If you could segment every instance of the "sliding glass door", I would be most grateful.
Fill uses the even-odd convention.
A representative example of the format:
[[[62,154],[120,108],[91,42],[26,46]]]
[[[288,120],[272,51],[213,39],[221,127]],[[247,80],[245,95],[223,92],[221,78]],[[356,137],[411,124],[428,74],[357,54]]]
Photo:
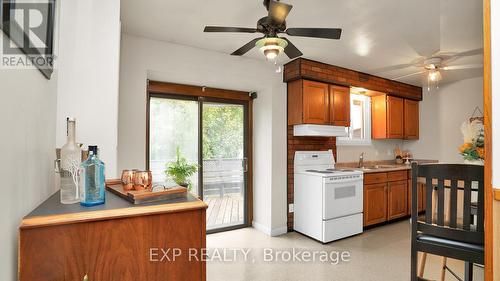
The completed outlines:
[[[149,128],[148,165],[153,174],[154,182],[163,183],[169,186],[176,185],[175,178],[166,172],[167,167],[180,158],[188,165],[196,165],[197,169],[188,179],[190,192],[204,200],[208,206],[206,214],[206,225],[209,232],[236,228],[247,224],[247,181],[248,165],[247,161],[248,151],[248,103],[230,100],[164,95],[150,95],[149,100]]]
[[[218,102],[204,102],[202,106],[203,110],[202,121],[203,137],[202,135],[203,181],[202,191],[204,200],[208,205],[207,214],[207,229],[215,229],[244,224],[245,210],[245,180],[246,166],[245,143],[245,110],[244,105]]]
[[[151,170],[154,182],[168,185],[169,186],[176,185],[172,176],[167,175],[166,171],[169,165],[177,161],[177,156],[186,160],[188,164],[194,164],[198,165],[199,145],[198,139],[199,135],[198,101],[166,98],[151,97],[149,103],[149,111],[150,115],[149,122],[149,170]],[[190,192],[197,196],[200,195],[199,190],[199,180],[198,171],[188,178]]]

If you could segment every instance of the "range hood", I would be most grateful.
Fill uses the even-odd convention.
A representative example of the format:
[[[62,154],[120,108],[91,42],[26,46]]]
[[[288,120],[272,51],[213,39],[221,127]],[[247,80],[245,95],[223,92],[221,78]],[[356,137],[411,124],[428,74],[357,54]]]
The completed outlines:
[[[293,132],[294,136],[314,136],[335,137],[344,137],[348,136],[347,128],[342,126],[317,125],[303,124],[305,125],[294,125]]]

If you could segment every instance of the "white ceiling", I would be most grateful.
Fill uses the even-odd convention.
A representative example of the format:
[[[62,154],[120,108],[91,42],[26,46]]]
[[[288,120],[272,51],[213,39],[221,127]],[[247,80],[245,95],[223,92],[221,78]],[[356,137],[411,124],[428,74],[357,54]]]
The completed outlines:
[[[467,0],[290,0],[282,1],[292,4],[293,8],[287,19],[287,27],[341,27],[343,31],[341,40],[334,40],[294,37],[287,37],[304,53],[303,57],[388,78],[393,78],[422,70],[413,66],[402,69],[387,71],[381,70],[395,65],[406,64],[439,51],[446,53],[455,53],[482,48],[482,1]],[[260,34],[214,33],[203,33],[204,25],[255,27],[257,20],[267,14],[261,0],[184,0],[180,1],[168,0],[122,0],[122,8],[121,15],[123,32],[149,38],[212,50],[229,54]],[[482,75],[482,69],[451,70],[443,73],[443,83],[474,77]],[[459,58],[448,65],[475,64],[482,64],[482,55]],[[400,81],[416,85],[425,85],[423,75],[406,77]],[[255,48],[244,56],[264,60],[263,56]],[[282,62],[289,61],[283,57]]]

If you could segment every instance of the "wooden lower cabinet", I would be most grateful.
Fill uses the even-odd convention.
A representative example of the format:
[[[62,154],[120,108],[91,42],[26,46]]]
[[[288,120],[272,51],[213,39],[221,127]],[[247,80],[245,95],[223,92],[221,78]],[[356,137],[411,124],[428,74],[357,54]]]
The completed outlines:
[[[387,183],[380,183],[376,184],[364,184],[364,226],[367,226],[387,221]]]
[[[396,219],[407,215],[407,195],[408,191],[407,184],[407,180],[400,181],[390,182],[388,184],[388,220]]]
[[[189,250],[200,251],[197,256],[201,256],[201,249],[205,247],[205,209],[102,220],[31,228],[21,228],[20,232],[19,259],[20,265],[19,280],[23,281],[50,280],[70,280],[80,281],[87,275],[89,281],[105,280],[110,281],[161,280],[205,280],[205,265],[203,261],[189,258]],[[183,253],[173,259],[173,248],[177,248]],[[169,261],[162,254],[170,248]]]
[[[364,176],[364,227],[377,224],[403,217],[408,216],[408,178],[406,169],[401,171],[396,171],[373,173],[366,173]]]

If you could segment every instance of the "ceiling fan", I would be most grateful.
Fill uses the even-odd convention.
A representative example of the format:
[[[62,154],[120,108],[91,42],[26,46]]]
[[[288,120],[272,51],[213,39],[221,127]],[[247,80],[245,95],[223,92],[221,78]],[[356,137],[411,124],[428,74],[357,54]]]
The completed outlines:
[[[436,53],[428,58],[422,57],[411,63],[394,66],[384,69],[385,71],[392,70],[403,69],[412,66],[423,68],[420,71],[396,77],[392,80],[397,80],[416,75],[428,73],[427,74],[428,89],[434,84],[438,88],[438,83],[442,78],[441,71],[448,71],[479,68],[483,68],[483,64],[448,65],[449,63],[458,59],[464,57],[482,54],[483,50],[484,49],[480,48],[464,52],[452,54],[440,53]]]
[[[331,39],[340,39],[341,35],[342,29],[338,28],[287,28],[285,20],[293,6],[283,3],[278,0],[264,0],[264,5],[268,11],[268,15],[258,20],[256,28],[225,27],[215,26],[206,26],[203,32],[228,32],[251,33],[262,33],[263,36],[252,40],[231,54],[237,56],[242,56],[253,48],[257,46],[265,56],[267,60],[276,60],[279,55],[283,52],[291,59],[301,56],[302,52],[295,47],[287,38],[277,36],[284,33],[290,36],[296,36],[320,38]]]

